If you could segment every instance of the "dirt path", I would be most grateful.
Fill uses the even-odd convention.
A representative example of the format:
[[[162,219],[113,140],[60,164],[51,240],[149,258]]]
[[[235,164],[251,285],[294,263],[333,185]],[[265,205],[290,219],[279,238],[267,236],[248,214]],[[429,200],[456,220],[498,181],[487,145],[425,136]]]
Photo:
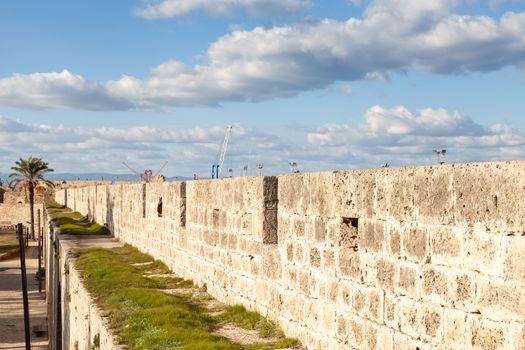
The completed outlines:
[[[17,255],[15,258],[0,262],[0,349],[7,350],[25,349],[25,343],[22,294],[19,257]],[[35,242],[31,242],[30,247],[26,254],[27,275],[29,295],[30,323],[32,330],[34,326],[45,326],[46,322],[46,305],[44,293],[38,293],[38,282],[34,276],[37,270],[38,260],[37,251]],[[33,333],[31,343],[33,349],[43,350],[47,348],[47,338],[37,338]]]

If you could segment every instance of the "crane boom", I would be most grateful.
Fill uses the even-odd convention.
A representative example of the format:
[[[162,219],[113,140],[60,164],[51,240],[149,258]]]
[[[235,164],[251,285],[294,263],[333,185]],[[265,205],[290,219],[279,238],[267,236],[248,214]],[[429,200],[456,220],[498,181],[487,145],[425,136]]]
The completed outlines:
[[[168,163],[168,161],[165,161],[165,162],[160,168],[152,177],[155,178],[164,168]]]
[[[138,173],[135,169],[131,168],[129,165],[124,162],[121,163],[124,165],[135,174],[142,180],[143,179],[143,175]]]
[[[223,166],[227,150],[228,144],[232,129],[232,125],[228,125],[226,128],[225,134],[222,146],[220,150],[219,157],[217,165],[218,165],[217,174],[217,178],[219,177],[222,171]]]

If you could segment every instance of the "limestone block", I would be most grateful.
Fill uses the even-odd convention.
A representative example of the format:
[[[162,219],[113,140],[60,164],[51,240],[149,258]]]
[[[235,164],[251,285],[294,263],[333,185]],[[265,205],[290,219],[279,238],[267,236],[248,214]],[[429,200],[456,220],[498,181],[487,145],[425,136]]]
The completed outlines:
[[[451,305],[453,299],[454,283],[450,277],[451,273],[450,270],[433,266],[424,267],[422,274],[422,290],[424,299],[438,304],[447,305]]]
[[[299,237],[303,237],[305,234],[305,223],[304,219],[306,219],[302,216],[293,216],[293,223],[292,232],[295,236]]]
[[[461,349],[466,348],[468,343],[467,335],[466,322],[467,314],[460,310],[455,309],[445,308],[443,314],[443,342],[452,348]]]
[[[377,255],[373,254],[359,253],[359,257],[361,261],[361,268],[362,274],[360,282],[367,286],[377,286],[377,267],[376,269],[377,261]]]
[[[283,309],[284,299],[278,288],[274,285],[270,285],[269,288],[269,306],[271,310],[277,314],[278,314],[282,313]]]
[[[454,289],[453,287],[454,295],[453,302],[456,308],[460,308],[464,310],[475,312],[479,310],[476,303],[476,299],[477,281],[480,277],[473,273],[459,273],[454,276]]]
[[[357,315],[363,316],[365,314],[366,300],[366,289],[360,286],[353,286],[352,291],[351,289],[352,297],[352,312]]]
[[[492,349],[496,350],[505,349],[518,349],[522,350],[524,348],[523,339],[523,323],[519,324],[513,323],[501,323],[482,319],[479,315],[469,314],[467,317],[466,325],[467,331],[467,340],[471,345],[473,349]]]
[[[300,176],[304,177],[307,188],[308,189],[307,206],[306,214],[310,215],[327,216],[333,216],[335,204],[333,200],[334,196],[334,191],[332,175],[331,173],[310,173],[308,174],[301,174]]]
[[[284,310],[287,311],[291,315],[292,319],[296,320],[303,321],[305,317],[304,311],[305,305],[304,299],[302,296],[291,294],[285,298]]]
[[[378,252],[383,250],[384,243],[385,229],[385,225],[382,221],[368,220],[359,220],[358,234],[359,236],[359,250],[374,252]]]
[[[366,316],[371,320],[379,324],[383,324],[383,318],[384,294],[383,290],[375,288],[369,288],[366,292]]]
[[[292,243],[287,243],[286,248],[286,258],[287,262],[293,264],[294,260],[294,244]]]
[[[430,252],[433,263],[452,266],[460,266],[462,261],[463,251],[462,253],[464,239],[463,234],[463,230],[459,228],[451,226],[437,226],[429,228],[430,242]]]
[[[400,257],[401,251],[401,228],[399,224],[389,223],[387,227],[387,235],[388,239],[387,246],[387,251],[391,256],[396,258]]]
[[[348,342],[349,332],[349,326],[347,321],[347,317],[349,317],[345,314],[338,314],[337,317],[337,336],[339,340],[343,343],[347,343]]]
[[[323,250],[322,257],[322,262],[323,270],[327,272],[326,273],[330,274],[334,274],[335,270],[335,254],[333,250]]]
[[[321,243],[325,241],[327,237],[327,229],[326,227],[327,225],[324,219],[317,217],[315,220],[315,227],[314,231],[316,241]]]
[[[468,164],[455,167],[453,171],[454,183],[454,190],[457,206],[455,217],[456,222],[469,224],[482,223],[489,227],[492,231],[506,233],[512,232],[523,233],[525,225],[525,205],[522,199],[525,187],[525,162],[511,162]]]
[[[363,348],[365,341],[365,321],[357,317],[350,317],[348,321],[349,327],[349,344],[354,347],[359,349]]]
[[[455,199],[453,191],[453,178],[451,175],[452,165],[441,166],[419,167],[415,168],[414,173],[414,187],[415,191],[414,195],[415,205],[417,212],[418,221],[423,221],[432,224],[440,224],[447,225],[453,223],[455,204]]]
[[[399,279],[397,284],[400,294],[408,296],[416,301],[420,297],[422,292],[422,288],[421,284],[422,280],[419,268],[415,265],[406,264],[399,267]]]
[[[393,346],[394,350],[405,350],[410,349],[409,344],[410,337],[402,333],[398,332],[394,332],[394,344]]]
[[[364,349],[371,350],[377,349],[379,348],[378,339],[378,326],[375,324],[371,322],[365,322],[364,327],[364,332],[365,344]]]
[[[377,349],[386,350],[393,350],[394,348],[394,332],[393,330],[386,327],[379,327],[377,330]]]
[[[309,273],[303,270],[301,270],[298,275],[299,279],[298,278],[299,284],[299,288],[301,292],[307,296],[310,296],[311,293],[309,279],[310,278]]]
[[[412,221],[415,219],[414,214],[414,168],[395,169],[389,168],[383,168],[374,170],[376,186],[376,193],[374,207],[374,216],[379,219],[394,219],[400,221]]]
[[[310,251],[309,259],[311,267],[316,268],[320,268],[321,264],[321,254],[318,248],[311,248]]]
[[[345,282],[341,282],[337,283],[338,287],[337,304],[341,309],[350,309],[352,305],[352,290],[351,283]]]
[[[300,264],[304,262],[305,260],[304,252],[305,250],[302,243],[297,243],[295,246],[294,255],[296,263]]]
[[[401,298],[398,305],[399,309],[400,327],[402,332],[411,336],[417,339],[423,332],[423,304],[415,302],[413,300],[406,298]]]
[[[394,262],[383,258],[378,258],[376,265],[376,270],[377,284],[384,289],[391,291],[394,291],[394,286],[395,274],[396,270]]]
[[[325,288],[325,294],[323,297],[327,300],[335,304],[338,302],[339,286],[339,281],[335,279],[328,279],[328,281],[326,281]]]
[[[523,283],[523,288],[525,288],[525,264],[523,260],[525,256],[525,236],[509,236],[505,237],[502,237],[503,261],[503,268],[504,278],[507,280],[511,280]]]
[[[472,270],[495,276],[503,276],[504,264],[504,259],[503,252],[501,248],[502,244],[502,237],[490,234],[486,231],[484,226],[476,225],[475,227],[465,229],[464,236],[464,266]]]
[[[305,181],[305,177],[301,174],[283,175],[279,177],[278,192],[278,199],[280,210],[284,210],[285,212],[306,214],[309,197],[307,192],[308,190]]]
[[[430,304],[426,304],[424,307],[423,316],[423,339],[430,343],[436,343],[442,338],[443,326],[443,315],[444,311],[442,307]]]
[[[504,321],[516,321],[525,322],[525,291],[522,284],[518,284],[507,281],[506,283],[500,280],[484,278],[478,282],[477,299],[477,304],[481,312],[484,316],[493,320]]]
[[[408,225],[403,228],[402,233],[402,255],[407,256],[407,258],[413,261],[420,262],[424,262],[428,258],[429,250],[429,244],[428,233],[426,228],[416,225]]]
[[[398,304],[397,295],[389,293],[385,293],[384,298],[384,317],[383,322],[390,328],[394,330],[399,330],[399,317]]]
[[[345,277],[350,277],[355,280],[361,280],[362,273],[360,255],[352,249],[344,248],[339,251],[338,258],[338,273]]]
[[[330,303],[324,303],[319,305],[320,309],[321,329],[323,329],[326,334],[337,334],[337,327],[336,308],[334,304]]]

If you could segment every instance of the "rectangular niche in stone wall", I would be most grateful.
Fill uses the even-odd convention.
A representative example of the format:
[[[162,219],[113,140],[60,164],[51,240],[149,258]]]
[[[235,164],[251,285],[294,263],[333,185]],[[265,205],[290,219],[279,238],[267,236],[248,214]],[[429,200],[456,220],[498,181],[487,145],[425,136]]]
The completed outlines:
[[[358,218],[346,217],[342,217],[340,227],[340,239],[339,244],[341,247],[352,248],[356,251],[358,250],[358,242],[359,238],[358,225]]]

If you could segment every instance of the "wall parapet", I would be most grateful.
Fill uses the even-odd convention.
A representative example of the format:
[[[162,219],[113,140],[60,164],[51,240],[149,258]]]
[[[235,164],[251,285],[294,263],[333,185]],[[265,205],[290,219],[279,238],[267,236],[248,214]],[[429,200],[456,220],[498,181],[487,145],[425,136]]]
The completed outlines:
[[[525,161],[504,162],[295,174],[272,177],[245,177],[230,179],[168,182],[160,184],[117,184],[73,188],[57,192],[56,199],[112,229],[116,237],[163,261],[176,273],[206,286],[211,295],[226,303],[240,303],[277,321],[287,334],[298,338],[310,349],[414,348],[419,347],[525,349],[525,269],[520,262],[525,253]]]

